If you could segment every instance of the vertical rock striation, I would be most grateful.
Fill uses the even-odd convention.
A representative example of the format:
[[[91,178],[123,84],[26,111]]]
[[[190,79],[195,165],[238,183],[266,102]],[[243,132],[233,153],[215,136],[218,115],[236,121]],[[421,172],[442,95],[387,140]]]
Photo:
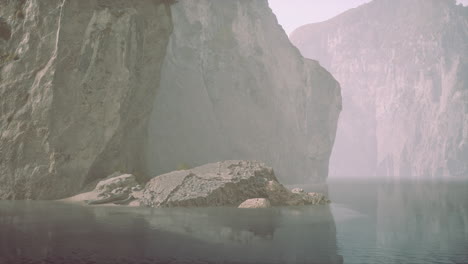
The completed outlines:
[[[147,120],[151,111],[154,95],[160,79],[159,74],[171,29],[170,11],[166,4],[149,0],[81,0],[77,1],[55,0],[2,1],[0,6],[0,199],[20,199],[33,198],[44,199],[62,197],[78,192],[88,183],[119,170],[142,175],[144,156],[140,150],[147,132]]]
[[[468,9],[450,0],[376,0],[324,22],[303,26],[291,34],[292,41],[306,57],[316,59],[336,77],[343,87],[343,113],[340,119],[336,142],[330,165],[332,176],[372,176],[436,178],[468,178]]]
[[[156,175],[171,171],[183,164],[194,166],[217,161],[235,159],[251,159],[264,161],[273,167],[278,177],[284,182],[324,182],[328,173],[328,162],[335,136],[337,119],[341,108],[340,87],[333,77],[315,61],[304,59],[291,44],[269,7],[267,1],[235,1],[183,0],[172,6],[174,30],[170,40],[162,71],[161,85],[156,97],[151,120],[147,151],[151,161],[148,165],[149,174]]]

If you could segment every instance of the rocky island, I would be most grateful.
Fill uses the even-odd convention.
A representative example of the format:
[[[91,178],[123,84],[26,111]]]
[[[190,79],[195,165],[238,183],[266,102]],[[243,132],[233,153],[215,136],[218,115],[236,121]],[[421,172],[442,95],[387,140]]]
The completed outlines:
[[[119,173],[111,175],[107,179],[100,181],[92,191],[68,198],[62,201],[79,202],[90,205],[103,204],[115,204],[133,206],[158,207],[200,207],[223,206],[239,206],[239,208],[266,208],[272,206],[283,206],[306,205],[326,204],[330,201],[321,193],[305,193],[302,189],[296,188],[291,191],[284,187],[277,179],[272,168],[260,162],[254,161],[238,161],[232,160],[203,165],[192,169],[176,171],[155,177],[142,188],[137,182],[135,176],[128,174],[119,175]]]

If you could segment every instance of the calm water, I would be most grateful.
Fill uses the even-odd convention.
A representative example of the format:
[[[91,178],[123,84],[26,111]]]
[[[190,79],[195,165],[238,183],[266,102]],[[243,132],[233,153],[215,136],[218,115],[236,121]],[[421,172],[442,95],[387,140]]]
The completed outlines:
[[[240,210],[232,208],[178,209],[160,209],[109,207],[83,207],[53,202],[23,201],[18,202],[0,201],[0,264],[31,263],[200,263],[426,263],[468,263],[468,183],[380,183],[332,182],[329,186],[330,197],[335,202],[328,206],[278,208],[259,210]]]

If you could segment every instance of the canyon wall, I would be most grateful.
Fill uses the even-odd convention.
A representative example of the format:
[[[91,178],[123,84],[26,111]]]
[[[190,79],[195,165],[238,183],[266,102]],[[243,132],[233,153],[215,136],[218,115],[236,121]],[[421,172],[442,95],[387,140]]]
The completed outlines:
[[[376,0],[348,11],[328,21],[303,26],[292,33],[290,38],[305,57],[316,59],[337,78],[343,89],[343,112],[340,118],[335,146],[330,163],[330,177],[356,177],[377,176],[401,178],[438,178],[455,179],[468,177],[468,44],[468,8],[449,0]]]
[[[90,0],[69,1],[63,0],[38,0],[16,1],[0,0],[0,7],[0,124],[0,199],[43,199],[63,197],[79,191],[90,182],[108,175],[115,171],[127,171],[143,176],[142,138],[146,138],[148,120],[160,75],[160,71],[171,29],[170,11],[168,6],[157,1],[147,0],[120,1]]]
[[[152,161],[147,163],[150,174],[155,175],[171,171],[180,167],[191,167],[221,160],[238,159],[251,159],[264,161],[275,169],[275,174],[285,183],[309,182],[324,183],[328,173],[328,162],[335,136],[337,119],[341,108],[340,87],[333,77],[315,61],[304,59],[292,45],[265,1],[232,1],[184,0],[172,6],[174,29],[170,39],[166,58],[163,64],[161,86],[157,93],[151,120],[147,152]]]
[[[292,45],[265,1],[226,1],[190,0],[184,1],[128,0],[49,0],[0,0],[0,199],[50,199],[66,197],[84,190],[97,181],[117,171],[135,174],[142,183],[151,177],[176,169],[180,164],[192,166],[227,159],[254,159],[264,161],[275,168],[279,177],[286,182],[306,181],[323,183],[327,176],[328,162],[335,135],[337,119],[341,108],[340,87],[333,77],[315,61],[304,59]]]

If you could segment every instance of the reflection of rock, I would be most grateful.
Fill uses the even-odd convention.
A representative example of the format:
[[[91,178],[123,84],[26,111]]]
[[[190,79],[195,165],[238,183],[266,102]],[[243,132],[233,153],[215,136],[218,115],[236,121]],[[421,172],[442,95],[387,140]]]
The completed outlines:
[[[303,193],[293,193],[278,182],[272,168],[268,167],[262,163],[250,161],[225,161],[223,162],[209,164],[189,170],[172,172],[154,178],[145,186],[142,197],[139,199],[143,205],[154,207],[179,207],[228,206],[237,206],[242,202],[248,199],[257,198],[268,198],[272,205],[298,205],[317,204],[326,201],[325,197],[318,195],[311,195]]]
[[[270,208],[271,206],[270,202],[268,199],[262,198],[256,198],[254,199],[249,199],[240,204],[238,208]]]
[[[312,207],[287,207],[258,210],[240,210],[236,208],[159,208],[103,207],[85,207],[53,202],[19,201],[6,206],[0,201],[0,263],[158,263],[269,263],[273,264],[286,263],[342,263],[341,257],[337,255],[335,224],[328,206]]]

